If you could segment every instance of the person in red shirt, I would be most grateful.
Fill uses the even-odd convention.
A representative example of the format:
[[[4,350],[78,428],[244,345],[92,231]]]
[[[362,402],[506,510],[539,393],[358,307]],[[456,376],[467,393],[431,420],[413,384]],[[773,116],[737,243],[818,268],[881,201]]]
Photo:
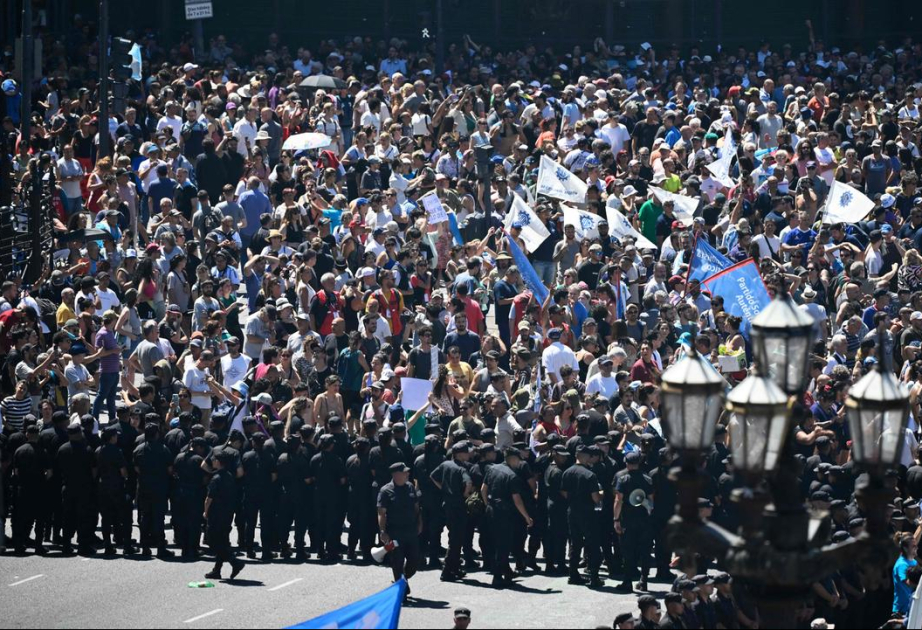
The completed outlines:
[[[395,278],[392,270],[383,270],[380,275],[381,288],[375,291],[369,299],[369,303],[373,300],[378,302],[380,315],[390,323],[392,337],[400,339],[403,332],[403,324],[401,320],[401,316],[404,310],[404,303],[402,294],[395,289]]]
[[[460,284],[457,288],[457,296],[463,304],[467,317],[470,330],[479,336],[483,336],[486,332],[486,321],[479,303],[468,295],[469,287],[465,284]]]
[[[825,94],[826,92],[826,88],[825,84],[819,82],[814,85],[814,95],[807,104],[807,107],[813,111],[813,117],[816,122],[820,123],[829,107],[829,101]]]
[[[640,357],[633,366],[630,373],[630,380],[645,383],[655,383],[661,373],[653,359],[653,350],[652,345],[646,341],[641,346],[640,353]]]

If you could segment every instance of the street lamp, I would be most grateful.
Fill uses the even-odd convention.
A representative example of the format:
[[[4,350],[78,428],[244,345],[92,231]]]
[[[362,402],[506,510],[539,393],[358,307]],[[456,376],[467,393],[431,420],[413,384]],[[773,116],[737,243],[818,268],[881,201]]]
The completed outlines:
[[[908,422],[910,398],[894,376],[883,368],[884,361],[878,361],[877,369],[867,374],[850,389],[846,404],[853,445],[852,456],[855,461],[870,467],[887,467],[898,464],[905,439],[905,430]],[[884,345],[877,344],[882,350]]]
[[[723,399],[726,382],[705,359],[698,354],[692,347],[686,358],[676,363],[664,372],[662,379],[662,414],[665,436],[671,446],[680,451],[700,452],[712,445],[717,421],[723,407]]]
[[[771,378],[759,374],[747,378],[729,393],[727,400],[727,410],[734,414],[738,422],[738,426],[734,426],[731,446],[734,467],[746,473],[756,475],[776,471],[787,436],[788,421],[790,414],[790,399]]]
[[[713,444],[717,420],[722,410],[726,382],[707,361],[696,352],[692,341],[687,356],[667,369],[662,376],[662,419],[665,436],[671,446],[681,454],[681,470],[674,471],[671,477],[677,485],[680,502],[678,507],[679,517],[686,522],[699,522],[697,502],[702,484],[699,462],[701,453]]]
[[[752,322],[752,338],[756,363],[763,366],[762,373],[772,377],[783,391],[793,395],[802,391],[803,380],[808,372],[808,362],[814,334],[815,321],[809,314],[797,308],[789,298],[786,291],[782,289],[775,298]]]

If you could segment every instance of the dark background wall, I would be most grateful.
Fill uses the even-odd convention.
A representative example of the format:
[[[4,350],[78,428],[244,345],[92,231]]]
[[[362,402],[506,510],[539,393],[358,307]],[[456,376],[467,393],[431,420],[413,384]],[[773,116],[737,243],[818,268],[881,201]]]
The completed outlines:
[[[461,35],[468,32],[476,41],[504,49],[530,42],[564,51],[575,45],[590,46],[595,37],[604,36],[609,43],[638,44],[646,40],[660,46],[673,42],[685,47],[700,42],[704,53],[716,46],[752,46],[765,38],[778,47],[788,41],[799,51],[806,43],[805,19],[812,19],[817,37],[842,47],[858,44],[873,47],[881,38],[895,44],[904,36],[921,33],[922,3],[909,0],[780,0],[762,3],[721,0],[442,0],[444,27],[447,41],[458,41]],[[422,27],[434,28],[436,0],[335,0],[326,3],[313,0],[214,0],[215,18],[204,21],[205,40],[220,32],[251,49],[265,41],[268,32],[276,31],[289,46],[314,45],[320,39],[350,36],[397,37],[418,43]],[[159,0],[137,4],[132,0],[110,0],[112,29],[116,35],[128,29],[155,28],[168,44],[192,26],[184,19],[183,0]],[[70,27],[73,12],[95,22],[98,0],[37,0],[37,4],[47,6],[48,26],[54,30]],[[17,12],[22,0],[0,0],[7,23],[3,33],[6,40],[18,26]]]

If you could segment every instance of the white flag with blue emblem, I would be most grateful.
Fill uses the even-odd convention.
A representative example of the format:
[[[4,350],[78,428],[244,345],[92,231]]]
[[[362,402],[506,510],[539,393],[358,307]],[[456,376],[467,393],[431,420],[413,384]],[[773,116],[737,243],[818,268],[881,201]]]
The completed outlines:
[[[830,224],[843,223],[852,224],[864,220],[875,207],[874,202],[861,192],[850,186],[838,181],[834,181],[828,195],[824,209],[823,224]]]
[[[521,197],[514,193],[512,207],[507,214],[504,225],[507,231],[517,224],[521,226],[521,237],[529,253],[533,253],[550,235],[549,231],[540,219]]]
[[[561,165],[542,155],[540,162],[539,173],[536,192],[538,194],[556,198],[573,203],[580,204],[584,203],[587,192],[587,185],[574,174]]]
[[[737,183],[730,177],[730,171],[733,160],[736,154],[736,146],[732,136],[732,129],[728,127],[726,133],[720,159],[705,166],[711,173],[714,179],[722,185],[728,188],[734,187]]]
[[[638,249],[647,249],[658,250],[657,246],[645,237],[633,227],[624,215],[617,209],[606,205],[606,213],[611,235],[621,240],[625,237],[632,237]]]
[[[575,225],[577,239],[589,238],[594,239],[599,238],[598,224],[605,219],[595,214],[577,209],[561,204],[564,220],[564,225]]]
[[[683,195],[672,193],[656,186],[651,186],[649,190],[656,196],[661,205],[671,199],[674,203],[674,213],[677,219],[687,226],[692,225],[694,217],[697,211],[699,204],[699,199],[694,198]]]

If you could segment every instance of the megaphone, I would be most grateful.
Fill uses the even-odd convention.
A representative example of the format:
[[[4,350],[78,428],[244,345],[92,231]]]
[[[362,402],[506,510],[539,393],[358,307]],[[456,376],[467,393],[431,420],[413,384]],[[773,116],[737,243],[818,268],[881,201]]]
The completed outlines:
[[[646,492],[642,489],[637,489],[630,493],[629,498],[629,502],[634,508],[639,507],[643,505],[646,499]]]
[[[382,547],[376,547],[371,550],[371,555],[375,562],[382,564],[389,553],[399,546],[398,542],[392,540]]]

